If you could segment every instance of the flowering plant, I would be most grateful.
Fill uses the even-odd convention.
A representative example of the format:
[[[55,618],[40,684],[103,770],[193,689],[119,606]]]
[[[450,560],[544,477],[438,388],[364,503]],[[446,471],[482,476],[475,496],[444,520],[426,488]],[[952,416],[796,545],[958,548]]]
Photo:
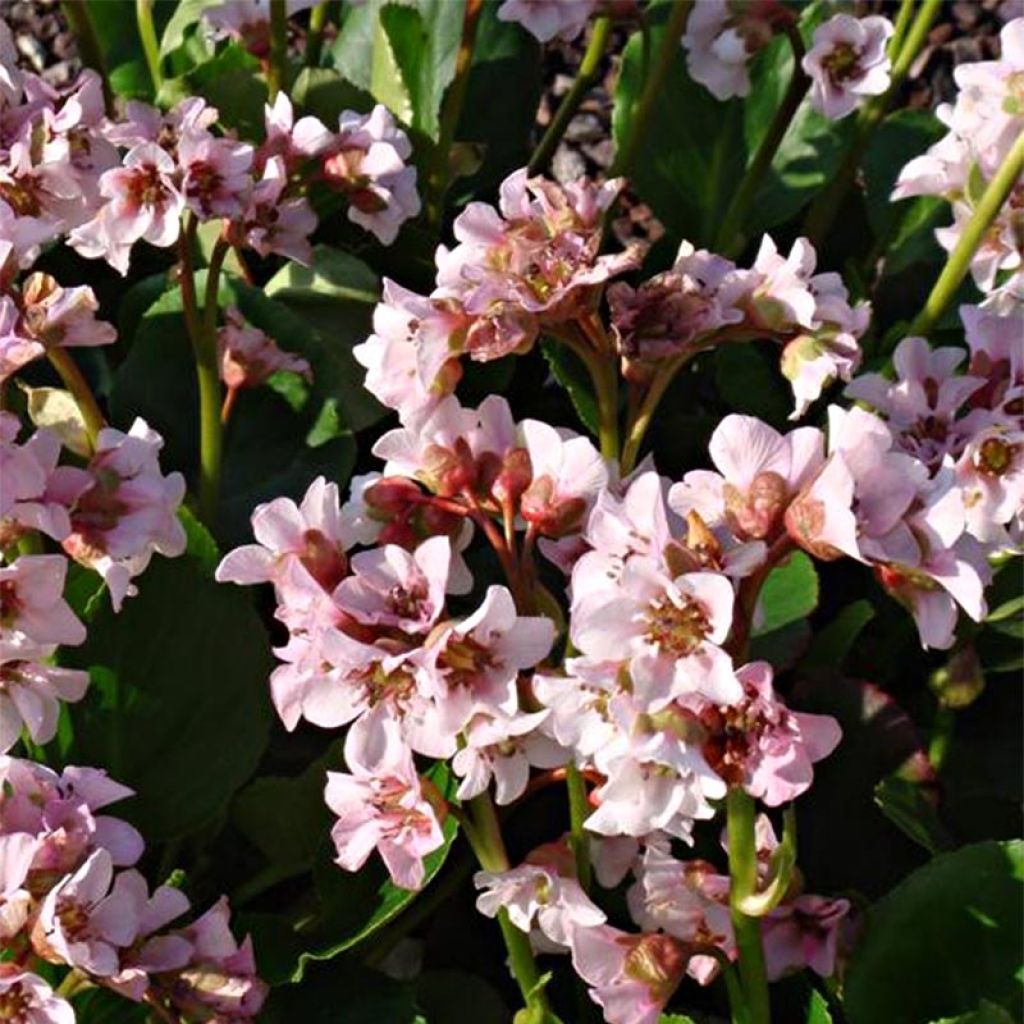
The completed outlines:
[[[24,64],[10,26],[0,34],[0,1023],[29,1024],[315,1022],[583,1024],[1009,1021],[1019,1004],[1021,559],[1024,548],[1024,15],[1010,8],[988,58],[956,66],[949,103],[909,110],[906,89],[942,10],[937,0],[866,6],[774,0],[244,0],[123,4],[63,3],[85,67],[61,87]],[[595,173],[567,173],[567,139],[606,71],[612,133]],[[544,52],[573,58],[573,76],[535,134]]]

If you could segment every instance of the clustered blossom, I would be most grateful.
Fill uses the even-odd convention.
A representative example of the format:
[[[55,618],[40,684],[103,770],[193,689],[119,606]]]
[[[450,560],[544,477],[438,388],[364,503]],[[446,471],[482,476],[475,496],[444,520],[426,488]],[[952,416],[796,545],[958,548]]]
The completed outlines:
[[[672,358],[689,357],[703,349],[730,342],[769,339],[781,344],[781,372],[789,379],[797,402],[793,418],[799,418],[835,377],[848,381],[861,362],[859,339],[870,321],[870,306],[866,301],[851,305],[840,276],[832,272],[815,274],[817,255],[807,239],[797,239],[787,257],[780,254],[771,238],[765,235],[752,267],[740,269],[731,260],[683,242],[672,270],[658,275],[636,288],[617,282],[607,289],[613,331],[626,379],[644,381],[657,371],[659,364]]]
[[[572,41],[581,33],[598,4],[598,0],[503,0],[496,14],[500,20],[519,24],[543,44],[557,38],[564,41]]]
[[[188,1019],[251,1020],[262,1006],[267,988],[256,975],[250,940],[239,946],[228,928],[229,910],[225,899],[187,926],[168,927],[189,913],[190,903],[183,891],[164,885],[150,892],[147,882],[134,867],[144,851],[143,837],[125,821],[99,812],[133,793],[97,769],[69,766],[60,774],[32,762],[0,754],[0,939],[8,956],[0,967],[0,1004],[14,1019],[49,1024],[74,1024],[72,1005],[56,994],[33,970],[36,961],[76,969],[95,985],[106,987],[135,1002],[147,1001],[164,1011],[190,1015]]]
[[[802,67],[812,81],[811,102],[814,108],[832,120],[839,120],[849,115],[868,97],[883,94],[889,88],[891,63],[887,53],[888,42],[893,32],[893,25],[886,17],[873,15],[858,19],[846,14],[837,14],[814,30],[812,46],[802,60]]]
[[[225,324],[218,331],[218,350],[220,361],[220,376],[228,393],[245,388],[253,388],[262,385],[275,373],[285,371],[300,375],[308,381],[312,381],[312,372],[307,360],[281,349],[271,337],[261,330],[246,325],[241,313],[232,306],[224,311]]]
[[[294,120],[289,99],[282,94],[266,112],[267,141],[258,147],[214,131],[219,112],[199,97],[187,97],[166,115],[142,102],[128,102],[120,120],[106,117],[100,78],[87,70],[67,90],[53,90],[39,77],[16,68],[8,27],[0,26],[0,77],[5,83],[0,142],[0,285],[7,290],[11,266],[25,268],[35,260],[42,244],[66,234],[69,244],[87,258],[101,258],[126,275],[133,247],[140,240],[164,249],[177,243],[188,219],[222,222],[224,235],[234,245],[307,263],[312,259],[308,238],[318,221],[304,194],[313,181],[324,181],[347,198],[350,219],[390,245],[402,222],[420,210],[409,141],[382,105],[365,115],[343,111],[335,133],[310,116]],[[17,311],[0,304],[0,373],[8,374],[51,344],[103,344],[113,337],[83,329],[96,305],[88,288],[62,290],[51,280],[44,282],[50,298],[35,311],[39,324],[24,309],[16,332]],[[249,14],[266,17],[267,4],[231,4],[207,18],[241,26]],[[23,338],[26,325],[30,332],[19,349],[6,336]]]
[[[922,195],[942,196],[952,204],[953,225],[935,230],[939,245],[952,252],[984,191],[1024,129],[1024,105],[1019,84],[1024,71],[1024,17],[1009,21],[1000,32],[1001,56],[998,60],[959,64],[952,73],[959,90],[955,103],[939,105],[935,113],[950,131],[924,154],[913,159],[902,169],[892,195],[893,200]],[[975,253],[970,267],[975,282],[981,291],[992,292],[1008,273],[1019,274],[1022,264],[1021,208],[1024,204],[1024,182],[1018,181]]]

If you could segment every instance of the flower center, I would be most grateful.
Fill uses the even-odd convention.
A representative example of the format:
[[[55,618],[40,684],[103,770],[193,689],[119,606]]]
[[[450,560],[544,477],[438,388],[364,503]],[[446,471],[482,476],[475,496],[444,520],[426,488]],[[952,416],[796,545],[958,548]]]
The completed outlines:
[[[683,950],[681,943],[667,935],[649,934],[641,937],[626,955],[623,972],[628,977],[645,985],[656,1002],[666,1002],[677,986],[686,966],[688,959]]]
[[[17,583],[12,580],[5,580],[0,583],[0,624],[10,628],[19,613],[22,604],[19,598]]]
[[[860,71],[859,64],[860,53],[849,43],[838,43],[830,54],[823,58],[822,65],[833,82],[838,83],[843,82],[858,76]]]
[[[487,648],[470,636],[460,637],[456,634],[452,634],[439,658],[439,665],[443,668],[447,682],[451,686],[473,687],[484,673],[494,664],[493,656]]]
[[[698,602],[685,598],[678,604],[666,595],[654,601],[648,606],[646,635],[649,641],[661,650],[676,657],[682,657],[693,653],[701,644],[711,630],[707,613],[703,605]]]
[[[9,1024],[29,1024],[29,1013],[32,1009],[31,998],[19,981],[0,993],[0,1020]]]
[[[1012,465],[1016,447],[999,438],[987,438],[980,446],[976,458],[976,465],[980,472],[994,476],[1002,476],[1009,470]]]

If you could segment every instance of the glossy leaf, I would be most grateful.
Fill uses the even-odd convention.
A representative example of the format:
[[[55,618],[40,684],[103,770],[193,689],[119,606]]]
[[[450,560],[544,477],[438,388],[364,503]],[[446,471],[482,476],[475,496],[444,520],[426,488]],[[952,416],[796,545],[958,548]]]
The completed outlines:
[[[753,636],[762,636],[807,616],[816,608],[819,594],[818,579],[812,560],[803,551],[793,552],[785,562],[770,573],[762,589],[759,604],[763,615],[753,631]]]

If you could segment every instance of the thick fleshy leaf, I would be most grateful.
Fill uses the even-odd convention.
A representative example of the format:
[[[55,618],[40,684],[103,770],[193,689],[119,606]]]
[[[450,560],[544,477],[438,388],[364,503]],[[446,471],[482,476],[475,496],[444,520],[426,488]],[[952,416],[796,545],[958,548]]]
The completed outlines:
[[[136,790],[137,796],[122,806],[151,842],[187,836],[216,816],[256,768],[267,742],[271,713],[266,681],[273,666],[268,638],[246,592],[215,583],[188,555],[173,560],[156,556],[145,574],[137,580],[139,595],[127,599],[119,615],[105,601],[91,619],[88,640],[80,647],[62,649],[62,664],[91,670],[92,684],[85,699],[72,707],[75,741],[73,762],[106,767],[113,777]]]
[[[818,578],[812,561],[804,552],[793,552],[785,562],[770,573],[762,589],[759,602],[762,615],[753,632],[753,636],[763,636],[809,615],[817,606],[819,594]]]
[[[853,954],[845,982],[845,1011],[851,1024],[912,1024],[975,1011],[982,999],[1015,1011],[1021,1003],[1020,952],[1024,937],[1024,842],[981,842],[938,857],[908,877],[869,910],[862,937]]]

